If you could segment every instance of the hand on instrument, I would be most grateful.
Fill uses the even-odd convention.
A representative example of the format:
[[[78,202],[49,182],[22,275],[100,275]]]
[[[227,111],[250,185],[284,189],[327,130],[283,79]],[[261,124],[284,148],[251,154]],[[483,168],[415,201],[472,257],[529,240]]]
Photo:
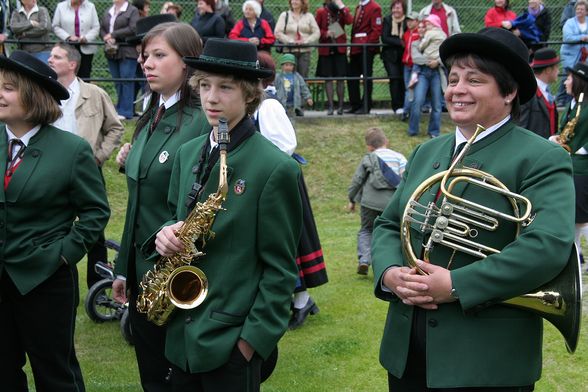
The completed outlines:
[[[126,280],[120,279],[115,279],[112,284],[112,289],[113,299],[118,303],[123,304],[127,302],[126,291]]]
[[[436,304],[434,305],[456,301],[450,294],[452,287],[451,275],[449,270],[445,268],[418,260],[416,264],[428,275],[413,275],[407,278],[408,281],[415,283],[419,283],[427,286],[427,290],[420,294],[432,298],[431,304]],[[413,305],[420,305],[418,297]],[[412,297],[409,301],[415,301]]]
[[[433,302],[433,298],[427,294],[429,288],[427,284],[419,282],[414,279],[420,277],[417,273],[416,269],[407,267],[395,267],[390,269],[384,274],[383,281],[384,285],[397,295],[402,300],[404,304],[409,305],[419,306],[426,309],[435,309],[438,307]]]
[[[125,165],[126,160],[132,146],[130,143],[125,143],[120,149],[116,157],[116,161],[117,163],[120,167],[124,167]]]
[[[182,226],[184,223],[182,220],[172,225],[166,226],[161,230],[157,233],[155,242],[156,250],[160,255],[168,257],[173,255],[179,252],[184,249],[183,243],[177,238],[176,233]]]

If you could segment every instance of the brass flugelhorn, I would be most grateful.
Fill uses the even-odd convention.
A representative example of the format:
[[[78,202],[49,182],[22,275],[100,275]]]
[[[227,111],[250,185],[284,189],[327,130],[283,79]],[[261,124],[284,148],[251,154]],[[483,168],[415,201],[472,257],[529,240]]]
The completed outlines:
[[[575,134],[575,128],[578,122],[584,97],[583,91],[579,96],[577,104],[576,114],[574,118],[566,123],[561,133],[557,136],[556,140],[562,147],[568,151],[568,153],[572,153],[571,148],[568,144],[571,141]]]
[[[411,242],[411,230],[418,230],[430,236],[423,245],[423,261],[428,262],[434,247],[439,245],[483,259],[492,254],[500,253],[500,250],[474,241],[480,228],[492,232],[498,228],[500,219],[516,223],[515,239],[522,228],[531,224],[534,218],[531,202],[524,196],[512,192],[500,181],[489,173],[476,169],[459,167],[474,141],[484,128],[479,124],[475,132],[447,170],[430,177],[417,187],[409,199],[403,213],[400,233],[403,252],[410,266],[414,268],[421,274],[427,273],[417,266],[418,257],[414,253]],[[536,314],[552,323],[564,337],[568,352],[573,353],[577,346],[581,321],[582,301],[581,276],[578,254],[574,246],[571,252],[566,266],[555,279],[533,292],[501,302],[501,304],[518,307]],[[462,198],[451,193],[458,183],[465,183],[477,186],[505,197],[512,208],[512,214],[508,214]],[[440,207],[434,201],[425,205],[420,203],[419,199],[439,183],[443,197]]]
[[[203,249],[207,240],[215,235],[211,230],[216,214],[221,210],[228,190],[227,175],[227,147],[230,140],[227,119],[221,118],[218,126],[217,141],[219,145],[219,183],[217,192],[210,194],[205,202],[197,202],[176,234],[184,246],[183,250],[171,256],[162,256],[155,265],[154,269],[147,272],[140,283],[141,293],[137,300],[137,310],[142,313],[146,313],[148,320],[159,326],[165,325],[175,308],[190,309],[197,307],[205,300],[208,292],[208,279],[202,270],[190,264],[197,258],[201,257],[206,253],[196,248],[196,242],[200,240]]]

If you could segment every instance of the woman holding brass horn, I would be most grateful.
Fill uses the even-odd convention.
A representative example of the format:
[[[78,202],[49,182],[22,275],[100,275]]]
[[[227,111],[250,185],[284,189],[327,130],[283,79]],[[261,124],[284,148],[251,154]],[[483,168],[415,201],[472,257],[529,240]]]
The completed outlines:
[[[581,250],[581,236],[588,238],[588,188],[588,110],[584,107],[588,102],[588,65],[584,63],[577,63],[569,72],[567,78],[564,83],[566,91],[572,98],[565,111],[561,123],[561,129],[558,135],[550,136],[551,140],[564,146],[571,154],[574,176],[574,183],[576,198],[576,211],[575,215],[576,229],[576,246]]]
[[[185,250],[180,236],[190,209],[203,209],[212,194],[221,190],[222,148],[220,155],[217,148],[220,125],[227,121],[230,141],[227,146],[228,190],[210,228],[214,236],[204,235],[195,246],[204,253],[192,261],[193,266],[203,271],[208,280],[208,291],[202,303],[190,309],[176,309],[170,318],[167,328],[166,355],[173,365],[171,380],[175,391],[259,391],[261,363],[271,354],[288,325],[291,297],[297,278],[296,251],[301,230],[302,212],[298,183],[299,169],[294,160],[282,152],[257,131],[250,116],[258,106],[263,93],[259,80],[271,75],[271,70],[258,67],[256,46],[248,42],[210,38],[206,43],[201,57],[184,58],[185,62],[197,70],[189,83],[199,92],[203,108],[212,130],[209,134],[182,145],[175,160],[170,186],[169,205],[180,222],[167,224],[156,235],[155,245],[159,254],[169,258]]]
[[[456,126],[455,132],[431,140],[417,147],[410,157],[403,179],[387,208],[375,224],[372,249],[376,297],[389,302],[389,310],[381,346],[380,361],[387,370],[390,391],[479,391],[531,391],[540,376],[543,323],[541,317],[521,309],[500,305],[502,301],[530,292],[557,276],[567,263],[573,243],[573,211],[574,199],[570,160],[565,150],[512,123],[520,105],[528,101],[536,91],[535,79],[528,63],[528,52],[521,40],[506,30],[487,28],[477,33],[457,34],[444,41],[440,48],[441,59],[450,71],[445,96],[450,117]]]
[[[117,157],[117,163],[125,169],[129,194],[122,242],[115,269],[117,278],[113,283],[114,300],[125,303],[129,299],[129,315],[133,331],[134,346],[142,385],[145,390],[170,390],[168,379],[170,365],[163,355],[165,340],[165,329],[150,323],[145,316],[137,311],[137,298],[140,293],[139,284],[148,270],[152,268],[155,260],[150,260],[141,250],[141,244],[166,220],[173,216],[166,207],[167,193],[175,155],[180,145],[206,132],[208,125],[197,99],[187,82],[194,71],[182,61],[183,56],[195,56],[203,51],[199,36],[193,28],[186,24],[173,22],[159,23],[170,19],[165,15],[155,15],[142,19],[139,25],[145,29],[132,39],[141,41],[141,52],[142,64],[152,95],[147,109],[137,122],[131,144],[123,145]]]

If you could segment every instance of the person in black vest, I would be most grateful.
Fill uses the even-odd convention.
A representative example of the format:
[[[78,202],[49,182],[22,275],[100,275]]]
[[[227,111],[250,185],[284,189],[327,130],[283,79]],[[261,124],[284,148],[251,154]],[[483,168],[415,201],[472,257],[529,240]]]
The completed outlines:
[[[557,132],[558,122],[558,114],[555,102],[554,97],[549,90],[549,85],[556,82],[558,77],[559,67],[560,60],[555,50],[550,48],[542,48],[537,51],[531,65],[533,69],[537,83],[537,91],[530,101],[521,106],[520,118],[516,121],[518,125],[532,131],[541,136],[547,138]]]

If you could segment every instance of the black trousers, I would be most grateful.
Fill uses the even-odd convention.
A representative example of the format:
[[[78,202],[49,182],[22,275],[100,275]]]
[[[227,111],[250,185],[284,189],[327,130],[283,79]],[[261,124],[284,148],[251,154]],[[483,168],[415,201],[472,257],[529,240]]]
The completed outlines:
[[[349,80],[347,83],[350,103],[352,109],[357,109],[363,107],[363,97],[360,96],[360,80]],[[359,54],[350,56],[348,72],[348,76],[352,76],[357,77],[363,74],[363,54]],[[365,77],[371,77],[373,74],[373,65],[375,53],[371,52],[367,52],[367,61]],[[368,99],[368,109],[371,109],[372,105],[372,97],[373,81],[369,80],[365,82],[364,91],[364,97],[367,93]]]
[[[70,391],[81,392],[85,391],[81,370],[75,353],[74,338],[76,311],[79,300],[77,268],[63,265],[48,279],[25,295],[21,295],[5,270],[0,278],[0,345],[2,352],[0,356],[0,389],[13,392],[28,391],[27,378],[23,369],[28,354],[37,392]]]
[[[134,345],[142,387],[145,392],[160,392],[171,391],[170,377],[171,365],[165,357],[166,328],[158,326],[148,321],[146,315],[138,312],[136,309],[136,300],[137,296],[132,294],[129,303],[129,313]]]
[[[88,289],[94,284],[99,281],[103,279],[95,270],[95,266],[98,261],[107,262],[108,260],[107,249],[105,245],[105,235],[103,230],[99,235],[97,242],[89,250],[87,256],[87,276],[86,281]]]
[[[87,268],[86,283],[89,290],[94,284],[103,279],[95,270],[95,266],[98,261],[107,262],[108,258],[107,249],[105,243],[105,234],[103,229],[99,234],[98,240],[89,250],[87,254]],[[99,166],[99,169],[102,181],[105,187],[105,182],[103,174],[102,166]]]
[[[83,79],[92,77],[91,76],[92,68],[93,54],[85,54],[80,51],[79,46],[76,46],[81,55],[81,60],[77,74],[77,76]]]
[[[224,365],[212,371],[200,373],[192,373],[186,372],[179,368],[174,366],[172,372],[172,380],[173,392],[215,392],[219,391],[228,392],[256,392],[260,391],[260,377],[262,358],[255,353],[249,362],[245,359],[236,345],[235,345],[228,362]]]
[[[447,388],[428,388],[426,381],[426,316],[425,311],[419,308],[415,308],[413,319],[412,330],[409,347],[409,352],[405,372],[401,378],[397,378],[388,372],[388,378],[389,392],[529,392],[534,390],[534,385],[509,387]]]

